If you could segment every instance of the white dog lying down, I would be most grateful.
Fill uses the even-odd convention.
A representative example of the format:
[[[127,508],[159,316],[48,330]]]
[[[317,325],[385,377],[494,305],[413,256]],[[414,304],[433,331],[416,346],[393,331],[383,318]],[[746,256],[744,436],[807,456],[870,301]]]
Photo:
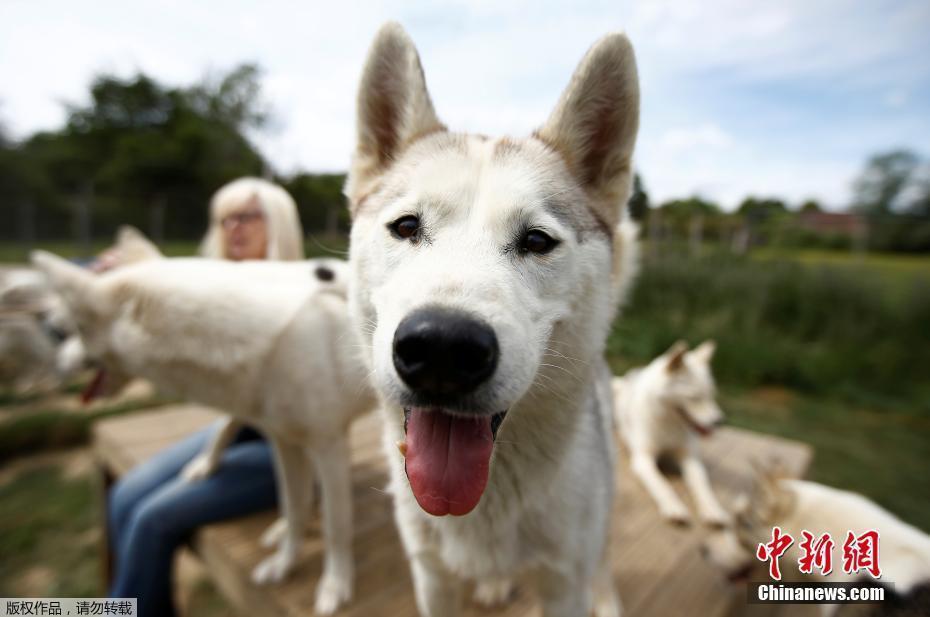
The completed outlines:
[[[631,225],[619,225],[630,188],[633,149],[638,125],[638,84],[632,47],[624,35],[607,35],[589,50],[547,123],[530,138],[495,138],[447,132],[434,113],[417,53],[405,31],[390,23],[377,34],[363,73],[358,102],[358,142],[346,189],[353,215],[351,246],[353,319],[363,341],[385,419],[396,519],[411,564],[419,613],[425,616],[452,617],[460,613],[463,580],[498,581],[526,569],[535,575],[546,616],[618,615],[620,609],[605,556],[614,480],[610,374],[602,353],[621,293],[631,278],[635,239]]]
[[[305,515],[306,493],[314,479],[304,463],[308,452],[320,479],[326,553],[322,578],[316,592],[316,612],[331,613],[351,596],[353,573],[351,546],[352,524],[347,433],[350,422],[375,404],[349,331],[345,290],[346,263],[334,259],[298,263],[260,262],[235,263],[202,259],[154,259],[123,267],[95,276],[53,255],[37,251],[32,259],[49,277],[73,311],[88,354],[101,368],[94,383],[98,393],[113,392],[133,376],[148,378],[158,389],[220,409],[259,429],[268,437],[275,455],[278,485],[288,529],[276,553],[258,566],[252,576],[260,582],[281,580],[295,562]],[[209,451],[221,450],[234,432],[232,422],[218,434]]]
[[[893,584],[895,594],[906,596],[918,587],[930,584],[930,536],[898,518],[863,496],[812,482],[783,478],[777,471],[757,472],[752,494],[740,496],[734,509],[734,522],[732,526],[712,531],[702,546],[703,554],[732,581],[769,580],[768,563],[757,559],[756,554],[758,544],[771,542],[773,527],[778,526],[783,533],[790,534],[794,541],[781,558],[780,569],[783,581],[842,582],[873,579],[864,572],[852,576],[843,571],[843,545],[850,530],[858,536],[871,529],[879,532],[879,562],[881,569],[880,582]],[[824,577],[814,568],[814,574],[799,574],[798,561],[803,530],[810,532],[815,539],[827,532],[835,543],[832,572]],[[831,616],[840,605],[832,604],[821,606],[823,615]]]
[[[60,298],[49,286],[41,274],[32,270],[17,269],[7,271],[0,275],[0,387],[19,393],[46,391],[58,387],[82,368],[82,345],[69,311]]]
[[[699,516],[703,521],[718,525],[724,525],[729,518],[712,491],[705,468],[699,456],[698,437],[709,435],[723,420],[723,414],[715,400],[715,384],[709,365],[716,346],[712,341],[707,341],[689,352],[686,343],[679,342],[645,367],[635,369],[613,380],[614,407],[621,436],[629,452],[633,470],[657,504],[662,515],[673,522],[683,523],[689,520],[688,509],[662,474],[657,463],[662,456],[671,457],[680,467],[686,484],[695,502]]]

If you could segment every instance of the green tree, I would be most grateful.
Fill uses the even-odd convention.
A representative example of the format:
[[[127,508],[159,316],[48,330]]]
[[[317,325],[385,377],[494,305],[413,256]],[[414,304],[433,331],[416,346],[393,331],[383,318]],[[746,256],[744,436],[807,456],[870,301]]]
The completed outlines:
[[[823,209],[818,201],[810,199],[803,202],[798,210],[803,213],[818,213],[823,211]]]
[[[61,130],[36,134],[17,147],[14,157],[32,176],[44,178],[31,184],[51,186],[52,203],[43,203],[41,220],[52,219],[58,223],[41,235],[67,235],[68,210],[76,195],[91,198],[95,233],[108,236],[118,224],[131,223],[150,230],[162,220],[165,226],[154,231],[181,238],[199,237],[206,225],[208,197],[222,184],[241,175],[260,175],[267,165],[245,136],[245,130],[259,128],[267,117],[260,100],[259,69],[245,64],[223,76],[186,89],[163,86],[143,73],[128,79],[106,76],[96,78],[90,88],[90,104],[69,106],[67,123]],[[23,189],[28,193],[37,193],[35,186]]]
[[[744,216],[751,223],[760,223],[775,219],[779,216],[787,213],[788,209],[786,205],[782,200],[775,198],[764,198],[746,197],[737,209],[737,214]]]
[[[640,173],[634,173],[632,194],[628,203],[629,211],[632,218],[637,221],[643,221],[647,217],[650,206],[650,201],[641,177]]]
[[[873,249],[898,251],[930,251],[930,164],[912,151],[900,149],[873,155],[853,184],[853,210],[865,215],[869,221],[869,244]]]
[[[853,208],[866,215],[890,215],[899,204],[899,200],[911,182],[920,162],[918,156],[909,150],[894,150],[872,156],[867,163],[865,168],[855,180],[853,186],[854,197]]]
[[[346,174],[319,174],[300,173],[280,182],[295,199],[304,229],[309,232],[316,231],[335,232],[348,230],[349,224],[348,208],[342,190],[345,183]]]

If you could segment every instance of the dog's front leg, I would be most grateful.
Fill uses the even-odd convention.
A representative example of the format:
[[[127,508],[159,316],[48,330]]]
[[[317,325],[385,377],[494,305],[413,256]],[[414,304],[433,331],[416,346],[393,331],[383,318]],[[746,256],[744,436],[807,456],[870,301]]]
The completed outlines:
[[[312,450],[321,485],[321,501],[325,552],[323,574],[316,590],[315,609],[317,614],[330,615],[351,598],[354,572],[352,553],[352,512],[349,448],[346,437],[340,436]]]
[[[306,467],[302,474],[304,481],[299,484],[303,493],[301,497],[303,506],[302,524],[306,525],[309,521],[310,516],[313,511],[315,500],[315,475],[311,449],[304,449]],[[265,548],[275,548],[286,538],[288,527],[286,518],[282,515],[264,531],[260,539],[261,546]]]
[[[730,517],[718,501],[711,487],[704,465],[695,452],[689,452],[681,461],[682,472],[687,486],[695,501],[700,518],[707,523],[714,525],[723,526],[729,522]]]
[[[300,483],[306,480],[301,473],[304,468],[303,455],[301,446],[283,442],[278,438],[269,436],[274,456],[276,481],[278,489],[280,507],[287,522],[287,532],[274,554],[261,562],[254,570],[252,576],[254,582],[260,584],[282,581],[295,563],[302,533],[304,516],[301,496]]]
[[[675,492],[673,488],[661,473],[653,456],[647,453],[634,453],[632,457],[632,468],[659,507],[660,512],[666,519],[676,523],[687,523],[690,517],[687,508]]]
[[[181,477],[188,482],[198,481],[206,478],[213,474],[218,467],[223,454],[238,432],[242,428],[242,424],[231,417],[227,416],[220,421],[217,429],[213,434],[202,451],[184,466],[180,473]]]
[[[458,578],[447,570],[437,555],[430,552],[420,552],[413,556],[410,560],[417,606],[421,617],[458,617],[461,612],[463,600],[463,584]]]
[[[543,617],[590,617],[592,609],[593,581],[589,580],[575,572],[569,572],[570,568],[544,567],[537,572],[536,582],[543,609]]]

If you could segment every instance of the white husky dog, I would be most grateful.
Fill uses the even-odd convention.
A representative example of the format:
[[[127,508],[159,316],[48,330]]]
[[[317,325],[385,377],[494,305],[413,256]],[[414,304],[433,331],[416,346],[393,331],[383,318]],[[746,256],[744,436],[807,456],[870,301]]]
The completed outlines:
[[[82,368],[82,346],[69,311],[58,295],[50,288],[42,275],[34,270],[13,269],[0,273],[0,388],[8,388],[17,393],[43,392],[59,387]]]
[[[620,225],[631,182],[632,156],[638,124],[638,83],[633,49],[624,34],[607,35],[588,51],[547,123],[529,138],[493,138],[448,132],[434,113],[416,48],[399,25],[386,24],[375,38],[362,77],[358,102],[358,141],[346,188],[352,214],[350,307],[365,346],[386,424],[396,519],[411,564],[419,613],[425,616],[455,617],[460,611],[463,580],[497,581],[526,569],[536,574],[545,616],[586,616],[594,606],[600,615],[617,615],[620,609],[604,557],[614,487],[610,376],[602,351],[618,302],[631,277],[635,240],[631,223]]]
[[[682,341],[644,367],[635,369],[613,380],[615,413],[621,436],[628,449],[633,470],[657,504],[662,515],[673,522],[683,523],[689,519],[688,509],[662,474],[658,464],[661,456],[669,456],[678,464],[702,520],[715,525],[724,525],[729,518],[712,491],[698,448],[698,436],[707,436],[725,419],[715,399],[716,391],[710,365],[715,348],[713,341],[706,341],[691,352]]]
[[[347,264],[334,259],[295,263],[269,262],[236,263],[203,259],[151,259],[95,276],[49,253],[35,252],[32,262],[45,272],[73,312],[89,357],[101,367],[93,387],[101,394],[119,389],[132,375],[145,378],[166,392],[228,412],[236,419],[261,429],[273,447],[279,491],[288,527],[276,553],[258,565],[252,576],[259,582],[281,580],[295,562],[305,515],[306,495],[314,480],[305,465],[307,453],[317,470],[322,490],[323,533],[326,550],[323,574],[316,591],[316,612],[329,614],[351,597],[353,574],[351,547],[352,524],[347,433],[351,419],[374,407],[374,399],[349,329],[345,287]],[[219,431],[204,456],[220,451],[235,434],[236,423],[230,421]]]
[[[703,554],[734,582],[748,580],[769,580],[768,563],[756,558],[757,545],[771,541],[773,527],[778,526],[783,533],[791,534],[794,541],[780,559],[780,569],[784,580],[800,580],[828,582],[847,582],[872,579],[867,573],[848,574],[843,571],[843,545],[850,530],[857,535],[873,529],[879,532],[879,562],[882,577],[876,582],[892,584],[894,593],[905,597],[918,587],[930,584],[930,536],[905,522],[861,495],[811,482],[784,478],[777,471],[757,472],[752,494],[740,496],[734,508],[734,525],[712,531],[701,547]],[[798,563],[802,533],[806,529],[815,539],[828,532],[835,543],[832,572],[825,576],[814,570],[816,576],[799,574]],[[822,614],[827,617],[833,614],[839,605],[821,605]]]

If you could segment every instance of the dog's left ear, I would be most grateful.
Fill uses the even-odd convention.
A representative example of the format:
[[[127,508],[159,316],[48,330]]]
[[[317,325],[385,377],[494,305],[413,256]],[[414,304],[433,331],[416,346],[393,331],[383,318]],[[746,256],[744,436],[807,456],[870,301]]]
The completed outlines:
[[[536,132],[536,136],[560,152],[579,183],[593,199],[604,221],[613,229],[618,222],[630,193],[632,178],[632,156],[639,123],[639,89],[635,57],[631,43],[624,34],[615,33],[606,36],[594,44],[580,63],[556,107],[543,127]]]
[[[405,30],[397,22],[387,22],[378,32],[372,45],[364,68],[357,99],[357,143],[345,189],[350,205],[350,211],[354,215],[359,201],[372,190],[374,183],[412,142],[425,135],[445,128],[436,115],[426,86],[424,74],[416,48]]]
[[[681,370],[684,366],[684,358],[688,351],[688,347],[686,342],[682,340],[679,340],[666,352],[667,360],[666,368],[669,373]]]
[[[96,276],[87,270],[51,253],[40,250],[30,252],[30,262],[46,276],[51,286],[64,300],[68,307],[74,310],[97,310],[97,300],[95,284]]]
[[[694,356],[694,357],[703,362],[709,363],[713,357],[716,349],[716,343],[712,340],[707,340],[702,343],[691,352]]]

